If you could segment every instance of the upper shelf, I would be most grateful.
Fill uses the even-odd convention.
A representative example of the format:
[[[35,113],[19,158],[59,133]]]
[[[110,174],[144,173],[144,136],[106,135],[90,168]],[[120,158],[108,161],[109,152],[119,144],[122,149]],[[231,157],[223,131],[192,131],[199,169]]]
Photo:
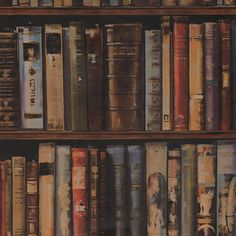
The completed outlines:
[[[35,8],[29,7],[0,7],[0,16],[41,16],[46,15],[50,16],[63,15],[77,16],[82,15],[80,16],[92,15],[96,16],[123,15],[127,16],[142,15],[161,15],[159,16],[168,15],[236,15],[236,6],[203,6],[205,7],[197,6],[189,6],[183,7],[178,6],[176,7],[85,7],[81,8],[69,7],[55,7],[47,8],[39,7]]]

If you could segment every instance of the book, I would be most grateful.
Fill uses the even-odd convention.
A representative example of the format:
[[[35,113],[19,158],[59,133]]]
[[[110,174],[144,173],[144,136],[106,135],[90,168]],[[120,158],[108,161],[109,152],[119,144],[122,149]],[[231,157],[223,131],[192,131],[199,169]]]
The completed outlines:
[[[1,202],[1,211],[0,215],[1,223],[1,236],[5,236],[6,234],[6,173],[6,162],[5,160],[1,160],[0,163],[0,167],[1,175],[0,173],[1,179],[1,198],[0,196]]]
[[[234,20],[232,20],[231,23],[231,51],[232,65],[236,62],[236,21]],[[236,118],[236,93],[234,93],[232,92],[232,121],[234,121]],[[232,91],[234,91],[235,91],[236,87],[236,68],[233,66],[232,66],[231,71],[232,81]],[[236,124],[235,122],[232,122],[232,129],[235,130],[236,130]]]

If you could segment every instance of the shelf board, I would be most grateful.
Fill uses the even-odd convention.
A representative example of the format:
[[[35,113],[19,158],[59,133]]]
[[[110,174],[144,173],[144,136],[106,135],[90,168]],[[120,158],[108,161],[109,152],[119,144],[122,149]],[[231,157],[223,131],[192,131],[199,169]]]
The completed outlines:
[[[190,6],[164,7],[147,7],[142,7],[83,7],[79,8],[71,7],[39,7],[35,8],[31,7],[0,7],[0,16],[41,16],[45,15],[50,16],[64,15],[77,16],[84,16],[89,15],[100,16],[123,15],[127,16],[148,15],[157,15],[161,16],[166,15],[200,15],[198,16],[207,15],[236,15],[236,6]]]

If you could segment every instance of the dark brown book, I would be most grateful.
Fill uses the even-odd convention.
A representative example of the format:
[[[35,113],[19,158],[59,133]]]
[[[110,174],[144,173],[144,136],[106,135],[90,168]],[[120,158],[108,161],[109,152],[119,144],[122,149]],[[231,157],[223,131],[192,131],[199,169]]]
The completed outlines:
[[[151,0],[131,0],[131,5],[134,6],[143,6],[147,5],[147,3]],[[156,0],[158,1],[160,0]],[[159,5],[160,7],[160,4]]]
[[[199,0],[198,3],[200,5],[217,5],[217,1],[215,0]]]
[[[161,6],[162,3],[161,0],[148,0],[147,3],[148,6]]]

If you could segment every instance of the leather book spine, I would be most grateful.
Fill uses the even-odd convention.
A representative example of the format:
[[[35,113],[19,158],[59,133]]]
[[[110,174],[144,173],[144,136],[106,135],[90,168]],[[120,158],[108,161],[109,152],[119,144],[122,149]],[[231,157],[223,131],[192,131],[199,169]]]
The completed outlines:
[[[203,24],[204,30],[204,70],[205,76],[204,74],[205,79],[204,90],[204,98],[205,120],[205,130],[219,130],[219,74],[220,76],[219,69],[219,59],[220,55],[219,44],[219,28],[217,23],[213,22],[207,22]]]
[[[53,5],[53,0],[39,0],[39,6],[42,7],[52,7]]]
[[[173,29],[174,33],[173,37],[174,69],[174,130],[188,130],[189,97],[188,85],[189,83],[189,71],[188,64],[189,66],[188,51],[188,18],[184,17],[174,17]]]
[[[213,6],[217,5],[217,0],[198,0],[198,5],[199,5],[202,6],[200,5],[205,6]]]
[[[162,6],[177,6],[178,4],[178,0],[162,0]]]
[[[234,6],[235,5],[235,1],[233,0],[223,0],[223,4],[221,5],[230,6]],[[218,3],[217,4],[218,6]]]
[[[72,188],[73,210],[73,235],[80,235],[87,236],[89,235],[88,226],[89,223],[88,218],[88,192],[89,194],[88,187],[88,149],[86,148],[79,148],[75,147],[71,149],[72,161]]]
[[[220,39],[220,47],[221,53],[220,51],[221,59],[221,84],[220,89],[221,87],[220,106],[220,129],[223,130],[230,130],[231,128],[231,118],[232,116],[231,111],[232,109],[231,104],[232,106],[231,99],[231,87],[232,89],[231,80],[232,80],[231,75],[231,25],[229,21],[225,20],[221,20],[219,23]]]
[[[6,161],[2,160],[0,163],[1,168],[1,198],[0,196],[1,202],[1,218],[0,216],[1,222],[1,236],[6,236]]]
[[[194,6],[198,5],[198,0],[179,0],[178,2],[178,6]]]
[[[148,1],[151,1],[149,0],[131,0],[131,5],[134,6],[144,6],[148,5]],[[160,6],[161,2],[160,2],[155,3],[159,5],[157,6]],[[161,0],[157,0],[155,1],[159,1]]]
[[[236,22],[234,19],[231,23],[231,38],[232,36],[231,43],[231,49],[232,65],[234,65],[235,65],[236,61]],[[232,121],[235,121],[236,119],[236,93],[234,92],[232,92]],[[232,91],[236,91],[236,67],[234,66],[232,66],[231,70],[232,82]],[[236,122],[232,122],[232,129],[235,130],[236,130]]]

